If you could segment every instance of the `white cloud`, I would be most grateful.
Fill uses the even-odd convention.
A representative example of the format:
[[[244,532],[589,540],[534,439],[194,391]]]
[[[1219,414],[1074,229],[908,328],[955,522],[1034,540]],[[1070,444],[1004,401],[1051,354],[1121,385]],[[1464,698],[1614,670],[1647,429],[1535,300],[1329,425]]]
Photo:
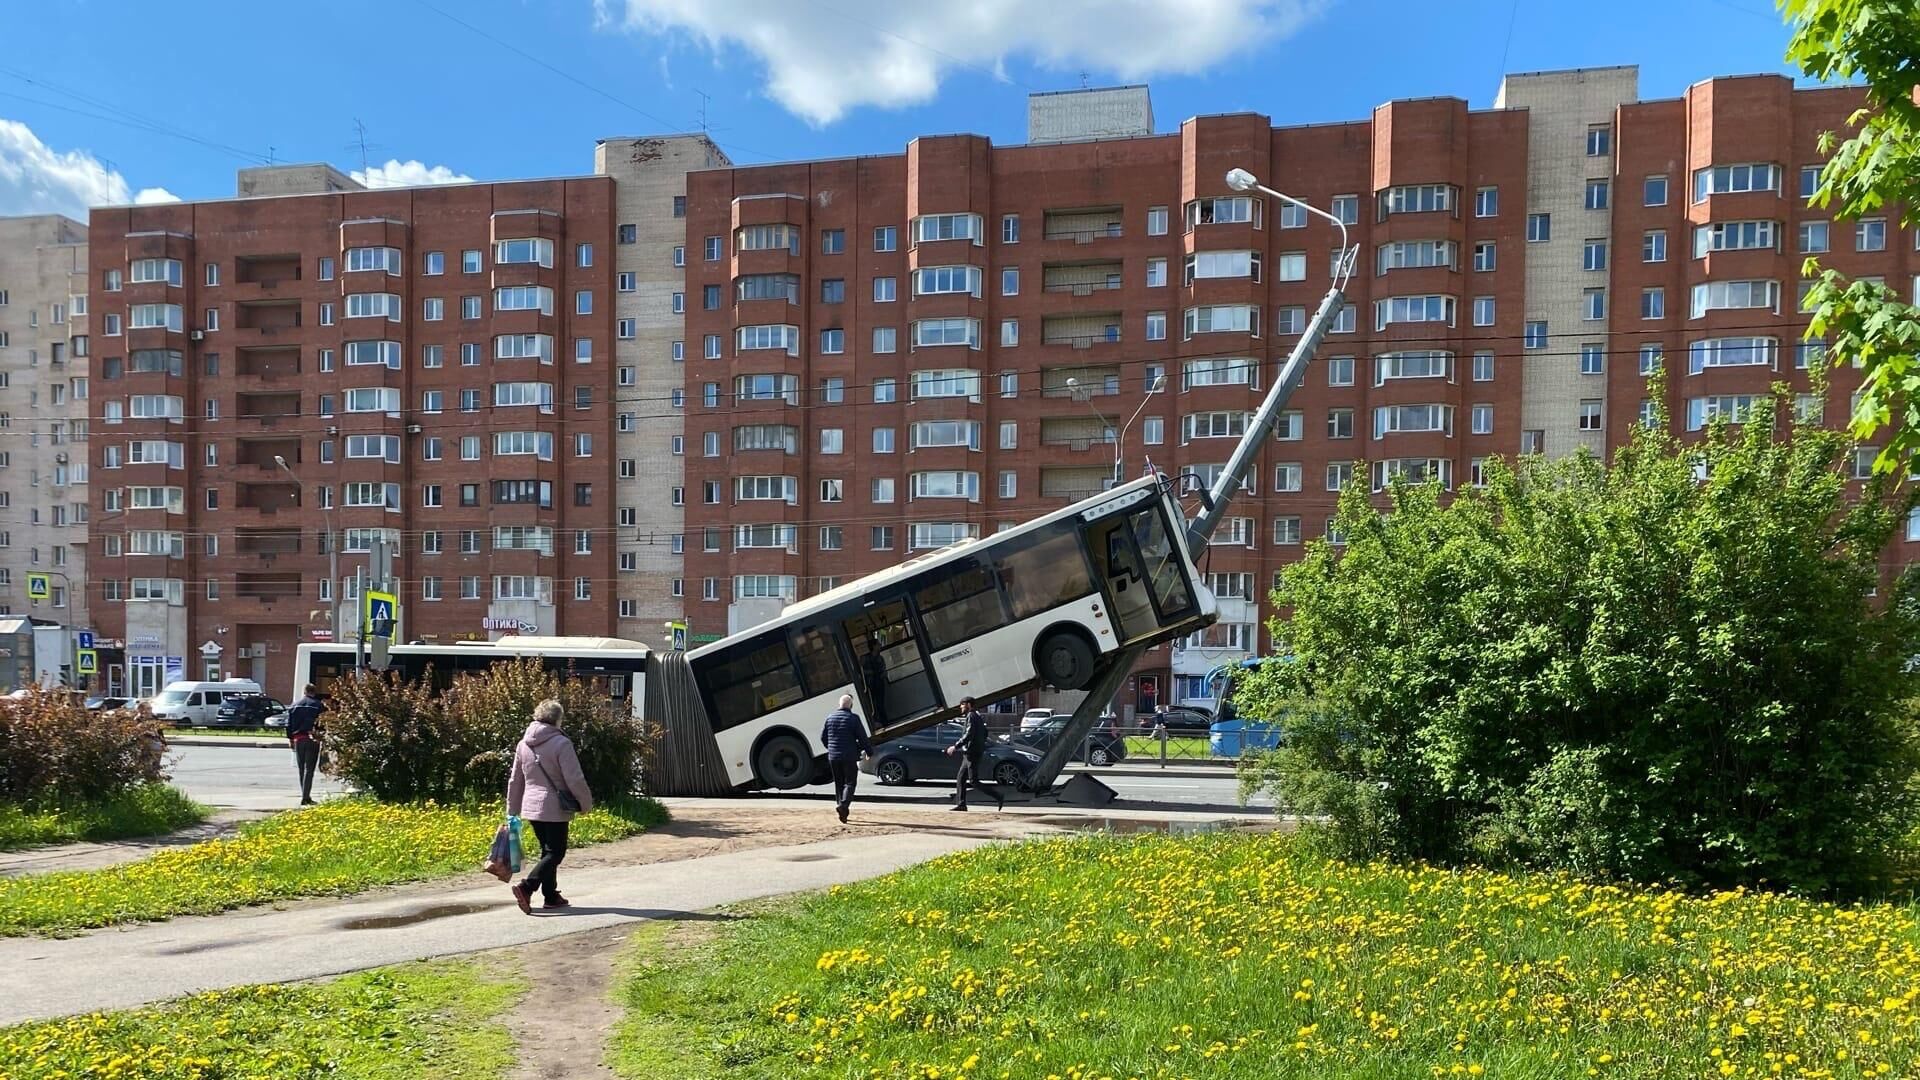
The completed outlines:
[[[123,175],[111,169],[85,150],[55,151],[22,122],[0,119],[0,215],[61,213],[85,222],[91,206],[179,201],[163,188],[147,188],[135,193]]]
[[[876,0],[839,0],[830,8],[781,0],[594,0],[598,25],[641,33],[683,33],[717,52],[730,45],[752,53],[766,67],[766,92],[783,106],[814,124],[827,124],[860,105],[896,107],[927,101],[937,93],[943,77],[957,67],[977,67],[1000,73],[1007,58],[1018,56],[1060,72],[1090,71],[1130,80],[1161,74],[1193,74],[1274,38],[1290,35],[1319,13],[1331,0],[1049,0],[1043,3],[1002,0],[913,4]]]
[[[474,181],[473,177],[456,172],[444,165],[429,166],[417,160],[402,161],[391,159],[383,165],[373,166],[364,171],[354,170],[350,174],[353,179],[369,188],[386,188],[469,183]]]

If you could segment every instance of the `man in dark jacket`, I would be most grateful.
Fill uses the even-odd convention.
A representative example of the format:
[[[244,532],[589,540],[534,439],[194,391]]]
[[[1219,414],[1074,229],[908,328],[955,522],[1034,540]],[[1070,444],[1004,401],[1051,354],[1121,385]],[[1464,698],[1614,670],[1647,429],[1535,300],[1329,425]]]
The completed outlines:
[[[979,779],[983,756],[987,746],[988,734],[984,717],[975,707],[974,699],[969,695],[960,700],[961,719],[964,726],[960,738],[946,751],[950,755],[959,756],[961,760],[956,776],[954,811],[967,811],[967,790],[970,785],[993,799],[1004,809],[1004,798]]]
[[[872,747],[863,723],[853,711],[853,698],[849,695],[842,695],[835,710],[826,716],[820,741],[824,744],[835,789],[836,812],[840,822],[847,822],[858,776],[858,764],[860,757],[871,752]]]
[[[312,805],[311,790],[319,756],[320,746],[318,739],[317,721],[324,708],[316,686],[310,684],[305,687],[304,696],[288,710],[286,733],[295,757],[302,805]]]

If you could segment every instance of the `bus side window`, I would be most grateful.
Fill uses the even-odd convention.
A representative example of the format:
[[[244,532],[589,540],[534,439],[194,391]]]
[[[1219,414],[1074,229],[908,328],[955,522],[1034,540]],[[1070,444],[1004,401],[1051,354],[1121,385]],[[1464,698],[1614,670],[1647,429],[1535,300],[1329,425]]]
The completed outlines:
[[[816,696],[849,685],[851,681],[836,645],[831,630],[825,627],[814,627],[792,631],[793,653],[798,660],[808,696]]]
[[[942,649],[1005,624],[1006,617],[993,570],[981,560],[968,558],[955,561],[945,568],[946,578],[921,588],[915,595],[915,605],[921,611],[931,649]]]
[[[996,565],[1015,620],[1027,618],[1093,592],[1094,587],[1076,537],[1072,532],[1062,532],[1029,547],[1002,556]]]
[[[747,722],[799,700],[802,690],[783,635],[738,654],[714,666],[707,678],[714,708],[713,725],[715,730],[723,730]]]

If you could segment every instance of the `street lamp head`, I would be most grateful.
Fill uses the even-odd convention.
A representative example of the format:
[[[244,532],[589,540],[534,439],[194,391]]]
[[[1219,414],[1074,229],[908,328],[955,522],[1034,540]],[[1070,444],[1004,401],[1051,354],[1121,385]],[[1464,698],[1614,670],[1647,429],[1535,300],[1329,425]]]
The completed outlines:
[[[1258,183],[1257,179],[1248,170],[1236,168],[1229,171],[1224,178],[1230,188],[1236,191],[1248,191],[1254,189]]]
[[[280,455],[274,455],[274,461],[276,465],[284,469],[288,467],[284,456]]]
[[[1164,373],[1155,376],[1148,388],[1148,394],[1159,393],[1164,387],[1166,383],[1166,377]]]

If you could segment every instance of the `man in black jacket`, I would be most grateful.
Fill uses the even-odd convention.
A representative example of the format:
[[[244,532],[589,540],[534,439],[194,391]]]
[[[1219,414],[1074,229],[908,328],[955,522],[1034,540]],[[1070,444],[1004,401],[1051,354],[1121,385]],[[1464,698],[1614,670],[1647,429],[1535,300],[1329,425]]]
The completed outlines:
[[[837,816],[843,824],[847,821],[857,782],[859,758],[872,750],[866,730],[860,719],[852,710],[854,702],[850,695],[842,695],[835,710],[826,717],[821,736],[834,784]]]
[[[1000,808],[1004,809],[1004,798],[979,779],[983,756],[987,746],[988,734],[984,717],[975,707],[974,698],[968,696],[962,698],[959,704],[963,726],[961,737],[946,752],[961,757],[956,779],[954,811],[967,811],[967,789],[971,785],[994,799]]]
[[[312,805],[311,791],[320,751],[318,739],[317,721],[324,708],[316,686],[310,684],[305,688],[304,696],[287,711],[286,734],[295,756],[302,805]]]

